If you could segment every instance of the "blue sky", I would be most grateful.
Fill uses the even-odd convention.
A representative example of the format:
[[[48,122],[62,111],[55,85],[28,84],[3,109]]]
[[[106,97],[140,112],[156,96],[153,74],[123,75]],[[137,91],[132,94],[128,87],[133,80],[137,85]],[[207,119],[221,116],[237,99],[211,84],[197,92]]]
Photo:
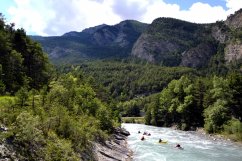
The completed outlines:
[[[200,2],[210,4],[212,6],[221,6],[225,9],[227,8],[226,5],[226,1],[224,0],[164,0],[164,2],[171,3],[179,4],[181,7],[181,8],[185,10],[190,8],[192,5],[193,4],[196,2]]]
[[[153,20],[159,17],[171,17],[197,23],[211,23],[220,20],[225,20],[227,16],[242,8],[242,0],[0,0],[0,12],[4,14],[7,22],[13,22],[16,24],[16,28],[24,28],[28,34],[51,36],[56,35],[61,35],[70,31],[82,31],[83,29],[101,24],[106,24],[113,25],[127,19],[132,19],[147,23],[152,23]]]
[[[13,0],[0,0],[0,12],[4,14],[6,18],[7,17],[10,18],[10,14],[9,16],[7,11],[8,9],[8,8],[14,5],[14,4]]]

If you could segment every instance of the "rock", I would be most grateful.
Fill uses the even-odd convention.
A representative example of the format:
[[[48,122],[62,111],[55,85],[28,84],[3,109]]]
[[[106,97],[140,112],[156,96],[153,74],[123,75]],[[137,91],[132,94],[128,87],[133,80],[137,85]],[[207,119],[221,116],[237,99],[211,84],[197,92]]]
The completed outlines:
[[[0,132],[4,132],[8,130],[8,128],[3,125],[0,125]]]
[[[237,29],[242,28],[242,9],[241,9],[237,11],[233,14],[229,16],[225,22],[226,25],[233,29]]]
[[[169,18],[156,18],[141,35],[135,43],[132,49],[131,55],[148,61],[149,62],[163,65],[168,66],[177,66],[180,64],[184,54],[181,54],[192,49],[202,43],[207,43],[208,39],[213,39],[211,35],[209,34],[208,29],[209,31],[208,25],[201,25],[188,22],[180,20]],[[199,59],[195,65],[203,66],[203,59]],[[185,59],[190,61],[182,64],[186,65],[192,63],[193,63],[193,59]],[[197,51],[195,57],[197,57],[199,51]],[[203,48],[202,52],[207,54]],[[185,54],[186,56],[191,54]],[[201,58],[202,56],[198,56]]]
[[[228,62],[230,62],[238,60],[242,58],[242,44],[239,40],[238,42],[231,42],[226,46],[225,51],[225,60]]]
[[[229,40],[229,35],[228,31],[229,31],[228,27],[222,22],[219,22],[214,25],[213,26],[211,31],[212,37],[220,43],[226,43],[227,40]]]
[[[6,144],[3,142],[2,144],[0,141],[0,161],[18,161],[15,151],[11,148],[11,145]]]
[[[128,149],[126,140],[128,135],[130,135],[130,133],[124,129],[122,128],[117,128],[114,130],[114,134],[112,134],[109,140],[105,141],[105,143],[94,143],[93,149],[95,157],[94,158],[98,161],[128,161],[132,160],[132,151]]]
[[[195,68],[201,68],[207,66],[211,57],[216,53],[216,49],[213,45],[209,44],[206,44],[202,43],[195,47],[190,49],[182,54],[182,60],[180,66],[183,66]]]
[[[123,128],[119,128],[121,127],[117,128],[116,128],[114,133],[117,134],[121,135],[119,134],[121,134],[125,136],[129,136],[130,134],[128,131]]]

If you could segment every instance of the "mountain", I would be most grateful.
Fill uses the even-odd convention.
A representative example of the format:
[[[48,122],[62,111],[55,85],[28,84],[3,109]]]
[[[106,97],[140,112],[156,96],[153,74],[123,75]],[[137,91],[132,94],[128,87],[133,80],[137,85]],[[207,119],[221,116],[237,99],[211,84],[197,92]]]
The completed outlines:
[[[131,54],[142,59],[146,59],[150,62],[167,66],[178,66],[181,62],[185,66],[192,66],[190,67],[200,66],[201,59],[195,63],[190,61],[191,56],[195,58],[204,57],[199,55],[205,53],[201,53],[197,50],[205,47],[209,52],[206,57],[209,57],[214,51],[214,45],[210,42],[213,42],[212,36],[210,34],[210,30],[208,25],[195,24],[180,20],[171,18],[158,18],[152,22],[144,33],[142,34],[134,45]],[[188,50],[193,50],[194,52],[190,53],[192,52]]]
[[[132,20],[123,21],[116,25],[112,26],[104,24],[86,29],[81,32],[72,31],[61,36],[47,37],[33,36],[32,38],[41,43],[45,52],[49,54],[50,59],[55,63],[79,63],[80,61],[94,59],[125,58],[131,56],[135,59],[141,59],[156,64],[167,66],[183,66],[195,68],[221,68],[221,64],[226,65],[233,63],[237,66],[242,63],[242,9],[241,9],[228,17],[226,21],[219,21],[215,23],[207,24],[198,24],[184,21],[172,18],[161,18],[155,19],[150,25]]]
[[[197,68],[208,67],[209,63],[211,64],[211,60],[215,57],[221,56],[227,64],[231,62],[241,62],[242,54],[242,9],[233,14],[229,16],[226,21],[222,21],[211,24],[197,24],[171,18],[159,18],[153,21],[141,35],[133,46],[131,54],[132,56],[140,58],[156,64],[159,64],[169,66],[182,66],[193,67]]]
[[[140,35],[146,28],[147,24],[132,20],[121,21],[119,24],[113,26],[105,25],[105,24],[83,30],[82,32],[77,32],[73,31],[65,34],[62,36],[45,37],[35,36],[31,37],[42,44],[44,51],[48,53],[51,60],[55,63],[59,63],[66,62],[73,63],[88,59],[118,58],[127,57],[130,53],[133,45]]]

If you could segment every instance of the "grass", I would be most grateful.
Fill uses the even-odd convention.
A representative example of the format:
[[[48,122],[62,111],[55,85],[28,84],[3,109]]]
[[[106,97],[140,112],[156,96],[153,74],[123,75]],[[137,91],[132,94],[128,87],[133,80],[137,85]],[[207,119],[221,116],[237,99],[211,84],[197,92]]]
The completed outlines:
[[[122,122],[125,123],[131,123],[144,124],[145,122],[144,117],[122,117]]]

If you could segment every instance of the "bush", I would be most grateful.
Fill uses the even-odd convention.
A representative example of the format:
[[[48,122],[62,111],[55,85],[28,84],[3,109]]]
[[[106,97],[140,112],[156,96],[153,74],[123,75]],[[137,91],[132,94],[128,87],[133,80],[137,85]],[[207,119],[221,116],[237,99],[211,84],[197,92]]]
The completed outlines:
[[[224,129],[225,133],[229,134],[234,140],[238,140],[242,141],[242,123],[237,119],[234,119],[230,120],[225,126],[224,124]]]

